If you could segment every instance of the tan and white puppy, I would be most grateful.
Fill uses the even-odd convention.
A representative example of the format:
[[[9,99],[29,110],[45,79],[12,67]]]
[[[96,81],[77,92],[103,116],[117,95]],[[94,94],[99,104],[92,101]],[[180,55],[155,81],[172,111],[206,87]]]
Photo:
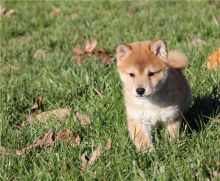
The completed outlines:
[[[166,45],[161,39],[157,41],[148,41],[136,42],[128,45],[122,44],[117,46],[116,54],[117,60],[117,66],[120,77],[123,83],[123,89],[127,115],[128,127],[129,134],[135,145],[138,151],[144,149],[153,148],[151,132],[152,128],[160,124],[168,130],[171,139],[175,139],[178,134],[178,131],[181,125],[182,114],[188,110],[191,99],[191,92],[188,84],[185,78],[181,72],[187,65],[187,59],[185,55],[176,51],[167,52]]]

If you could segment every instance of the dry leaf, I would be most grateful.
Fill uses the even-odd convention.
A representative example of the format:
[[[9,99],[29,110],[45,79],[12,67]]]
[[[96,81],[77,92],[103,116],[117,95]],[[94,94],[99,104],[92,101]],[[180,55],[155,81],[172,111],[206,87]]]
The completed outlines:
[[[214,176],[212,177],[220,177],[220,172],[216,171],[214,171],[212,175]]]
[[[108,53],[103,50],[103,49],[98,48],[94,50],[94,54],[96,55],[101,59],[103,63],[108,64],[112,64],[113,62],[113,57]]]
[[[4,13],[6,9],[1,5],[0,6],[0,15],[4,14]]]
[[[112,145],[112,140],[110,139],[108,139],[106,147],[106,150],[109,151],[111,149]]]
[[[76,146],[80,145],[80,140],[81,140],[79,135],[73,136],[70,130],[68,129],[64,129],[64,130],[57,133],[56,140],[62,141],[63,143],[68,144],[72,146]]]
[[[90,54],[92,54],[94,49],[95,49],[96,45],[97,45],[97,41],[95,40],[87,40],[84,45],[84,52]]]
[[[15,73],[15,74],[19,72],[20,69],[16,66],[14,65],[6,65],[2,67],[2,71],[5,73]]]
[[[78,121],[83,125],[87,125],[91,124],[91,122],[90,118],[86,115],[80,112],[76,112],[75,115]]]
[[[90,158],[85,154],[87,153],[85,153],[81,156],[82,166],[82,171],[86,171],[87,167],[90,165],[94,164],[97,159],[101,157],[102,152],[102,148],[100,144],[95,151],[94,150]]]
[[[61,9],[59,8],[54,8],[52,12],[51,10],[50,16],[59,16],[61,13]]]
[[[35,52],[33,57],[36,59],[46,57],[46,55],[49,53],[47,51],[42,49],[37,49],[39,50],[35,50],[37,51]]]
[[[13,149],[10,149],[5,147],[1,145],[0,146],[0,152],[1,152],[5,154],[10,154],[14,152]]]
[[[220,67],[220,47],[212,53],[208,58],[207,63],[207,67],[208,69],[212,69],[215,68]]]
[[[43,138],[35,141],[30,145],[26,147],[20,151],[19,150],[15,153],[19,155],[19,156],[24,154],[25,153],[30,151],[36,148],[50,147],[54,145],[55,143],[55,131],[54,133],[53,129],[50,129],[44,136]]]
[[[88,164],[90,165],[94,163],[99,157],[100,159],[100,157],[102,153],[102,148],[100,144],[97,149],[93,152],[89,160]]]
[[[50,119],[54,119],[63,120],[70,116],[71,112],[71,109],[55,109],[57,110],[53,110],[45,112],[40,113],[34,116],[34,115],[27,116],[29,117],[27,119],[26,122],[31,123],[44,123],[48,121]]]
[[[73,47],[74,57],[73,55],[72,59],[77,61],[77,63],[82,63],[81,59],[81,55],[82,57],[84,53],[83,50],[79,47],[75,47],[74,49]]]
[[[11,9],[5,12],[5,16],[9,17],[16,12],[12,9]]]
[[[207,43],[203,40],[198,38],[195,38],[191,41],[192,45],[196,46],[197,45],[203,45]]]
[[[43,100],[42,96],[37,96],[37,97],[34,104],[31,109],[31,112],[35,114],[38,114],[42,112],[42,104]]]
[[[82,170],[81,168],[82,171],[86,171],[88,165],[89,159],[87,155],[86,154],[85,152],[81,157],[82,165]]]

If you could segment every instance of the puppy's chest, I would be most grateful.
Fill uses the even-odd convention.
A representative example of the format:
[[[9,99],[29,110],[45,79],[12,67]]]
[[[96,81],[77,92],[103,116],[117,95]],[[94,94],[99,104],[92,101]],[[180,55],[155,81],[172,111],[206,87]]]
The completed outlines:
[[[140,100],[142,101],[138,101],[136,104],[130,105],[126,105],[128,119],[134,119],[140,121],[145,124],[152,126],[154,126],[159,122],[165,122],[170,121],[177,117],[178,113],[179,115],[178,107],[174,105],[175,106],[162,107],[155,105],[145,100]]]

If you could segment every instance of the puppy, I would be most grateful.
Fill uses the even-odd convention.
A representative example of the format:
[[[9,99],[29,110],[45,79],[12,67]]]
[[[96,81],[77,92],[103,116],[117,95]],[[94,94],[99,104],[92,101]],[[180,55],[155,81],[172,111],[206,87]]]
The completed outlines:
[[[127,125],[130,136],[138,151],[142,149],[148,149],[153,148],[151,131],[153,127],[161,125],[167,129],[171,139],[175,139],[178,135],[178,131],[181,125],[182,119],[182,114],[188,110],[191,99],[191,92],[188,84],[185,78],[181,72],[187,65],[187,59],[185,55],[176,51],[167,52],[165,43],[161,40],[155,41],[147,41],[137,42],[130,44],[122,44],[118,45],[116,51],[117,63],[117,67],[120,78],[123,83],[123,92],[125,101],[127,116]]]

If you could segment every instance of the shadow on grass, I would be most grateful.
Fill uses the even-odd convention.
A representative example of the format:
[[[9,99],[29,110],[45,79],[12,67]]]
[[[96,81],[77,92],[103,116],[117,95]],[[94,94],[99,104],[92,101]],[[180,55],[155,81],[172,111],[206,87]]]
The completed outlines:
[[[218,84],[213,87],[213,90],[211,94],[203,97],[199,96],[194,99],[194,103],[190,108],[187,114],[186,113],[184,124],[186,124],[189,126],[189,130],[190,132],[195,131],[199,131],[205,128],[205,127],[210,120],[211,122],[211,119],[210,118],[218,114],[219,111],[220,113],[220,84]]]

